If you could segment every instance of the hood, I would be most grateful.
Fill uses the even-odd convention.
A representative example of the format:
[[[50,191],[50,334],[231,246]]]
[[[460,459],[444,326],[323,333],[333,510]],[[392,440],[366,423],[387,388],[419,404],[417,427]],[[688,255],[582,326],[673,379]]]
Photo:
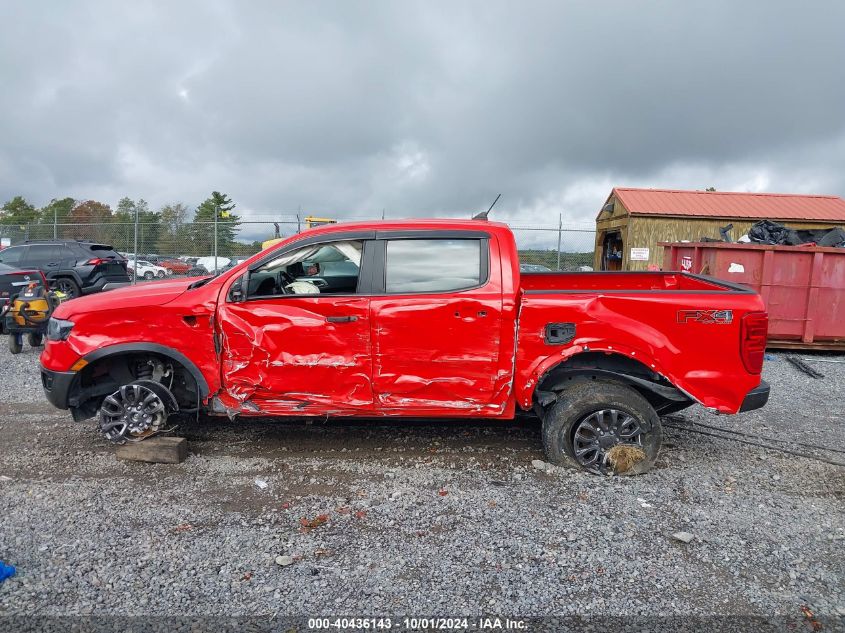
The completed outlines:
[[[69,318],[77,314],[119,308],[153,307],[163,305],[175,299],[187,290],[188,286],[197,281],[199,278],[185,278],[183,279],[144,283],[134,286],[130,286],[73,299],[59,305],[54,314],[58,318]]]

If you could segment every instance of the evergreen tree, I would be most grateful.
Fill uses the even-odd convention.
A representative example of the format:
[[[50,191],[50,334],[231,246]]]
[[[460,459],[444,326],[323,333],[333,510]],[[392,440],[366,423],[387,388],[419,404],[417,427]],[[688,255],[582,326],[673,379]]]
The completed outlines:
[[[214,225],[215,211],[217,214],[217,234],[218,254],[224,256],[232,253],[235,248],[235,237],[239,231],[240,218],[232,212],[236,205],[226,194],[214,191],[211,196],[198,206],[191,229],[193,247],[197,255],[205,255],[213,253],[214,245]]]

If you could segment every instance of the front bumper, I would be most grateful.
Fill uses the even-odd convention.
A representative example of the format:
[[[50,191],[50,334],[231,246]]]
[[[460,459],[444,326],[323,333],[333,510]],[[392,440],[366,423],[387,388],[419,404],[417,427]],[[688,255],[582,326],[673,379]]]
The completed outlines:
[[[761,381],[759,386],[753,389],[747,393],[739,410],[739,412],[745,412],[761,408],[767,403],[770,392],[770,385],[764,381]]]
[[[73,382],[78,372],[58,372],[47,369],[42,366],[41,371],[42,384],[48,401],[56,407],[60,409],[69,409],[68,396]]]

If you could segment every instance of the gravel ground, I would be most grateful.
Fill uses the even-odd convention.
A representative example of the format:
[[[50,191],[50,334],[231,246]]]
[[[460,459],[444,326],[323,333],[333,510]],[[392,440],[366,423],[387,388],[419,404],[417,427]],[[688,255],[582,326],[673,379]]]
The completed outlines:
[[[312,424],[297,420],[191,421],[177,430],[190,440],[190,457],[179,466],[118,462],[91,422],[76,424],[43,401],[34,349],[15,357],[0,346],[3,388],[0,398],[0,560],[17,565],[18,575],[0,584],[0,615],[208,615],[245,616],[357,614],[477,615],[749,615],[807,626],[801,607],[809,607],[828,628],[841,626],[845,609],[845,468],[678,429],[665,428],[666,443],[656,468],[646,476],[605,478],[531,463],[542,458],[538,421],[529,418],[512,423],[341,421]],[[715,416],[698,407],[680,413],[671,424],[688,425],[690,421],[845,450],[841,411],[845,372],[844,356],[819,355],[811,364],[827,375],[815,381],[775,354],[764,370],[774,392],[767,408],[733,417]],[[815,455],[845,462],[845,453],[830,451]],[[679,531],[693,535],[689,544],[672,537]]]

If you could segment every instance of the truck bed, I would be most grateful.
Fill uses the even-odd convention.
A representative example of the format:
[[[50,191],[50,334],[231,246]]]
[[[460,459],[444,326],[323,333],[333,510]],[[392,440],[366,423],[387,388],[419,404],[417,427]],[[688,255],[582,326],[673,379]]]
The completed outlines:
[[[644,363],[645,368],[663,377],[705,406],[723,413],[736,413],[747,393],[759,384],[759,376],[747,373],[740,355],[741,321],[748,312],[764,312],[763,300],[749,288],[716,279],[676,272],[541,273],[520,275],[522,291],[518,331],[516,393],[521,406],[528,405],[528,395],[548,363],[549,349],[557,347],[558,360],[577,353],[616,354]],[[545,333],[549,323],[571,328],[573,335],[567,342],[549,343]]]
[[[656,272],[581,272],[521,273],[521,288],[527,292],[595,292],[606,291],[611,292],[638,291],[726,292],[751,291],[743,287],[717,279],[677,272]]]

